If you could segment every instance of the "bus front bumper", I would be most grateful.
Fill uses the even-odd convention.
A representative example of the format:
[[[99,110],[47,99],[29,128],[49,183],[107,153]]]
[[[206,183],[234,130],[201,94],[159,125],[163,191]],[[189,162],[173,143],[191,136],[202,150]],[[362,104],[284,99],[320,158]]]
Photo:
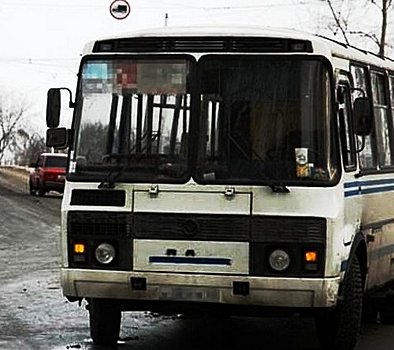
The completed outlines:
[[[236,305],[251,305],[273,307],[299,307],[303,308],[326,307],[331,307],[336,305],[340,281],[340,277],[324,278],[285,278],[213,275],[180,274],[160,273],[146,273],[62,268],[61,273],[61,282],[63,290],[63,294],[69,297],[86,298],[104,298],[146,301],[175,301],[213,303]]]

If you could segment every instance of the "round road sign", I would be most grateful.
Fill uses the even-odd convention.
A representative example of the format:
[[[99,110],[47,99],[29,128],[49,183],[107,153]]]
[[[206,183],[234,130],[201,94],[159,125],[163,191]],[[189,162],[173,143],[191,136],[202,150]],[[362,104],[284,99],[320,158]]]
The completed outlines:
[[[110,13],[114,18],[119,20],[124,19],[130,14],[130,7],[129,3],[125,0],[116,0],[111,3],[110,8]]]

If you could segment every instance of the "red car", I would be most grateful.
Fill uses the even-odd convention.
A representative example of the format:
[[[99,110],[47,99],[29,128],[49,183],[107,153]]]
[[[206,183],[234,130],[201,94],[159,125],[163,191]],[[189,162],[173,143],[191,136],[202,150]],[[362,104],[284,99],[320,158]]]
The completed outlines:
[[[30,194],[34,195],[38,192],[38,196],[43,196],[46,192],[55,191],[62,193],[64,192],[64,190],[67,162],[67,155],[59,153],[42,153],[36,162],[31,166],[35,169],[31,171],[29,178],[29,186]]]

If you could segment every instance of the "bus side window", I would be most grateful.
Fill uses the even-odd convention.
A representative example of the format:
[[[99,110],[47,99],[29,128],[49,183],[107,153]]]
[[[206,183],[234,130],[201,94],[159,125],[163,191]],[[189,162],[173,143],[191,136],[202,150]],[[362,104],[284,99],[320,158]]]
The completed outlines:
[[[394,130],[394,80],[394,75],[390,75],[389,78],[389,86],[390,90],[391,104],[390,109],[388,112],[389,118],[388,116],[389,121],[389,125],[391,133],[390,132],[391,146],[391,151],[392,149],[391,156],[391,165],[394,165]]]
[[[387,93],[388,92],[387,85],[386,75],[379,72],[371,72],[371,83],[373,99],[375,132],[377,145],[377,158],[379,167],[384,168],[392,165],[392,133],[391,131],[393,127]]]
[[[337,92],[338,112],[338,117],[340,132],[340,136],[342,152],[342,156],[345,170],[348,171],[354,170],[356,166],[355,147],[355,141],[353,132],[352,128],[351,115],[351,108],[350,95],[348,91],[349,87],[348,85],[349,84],[338,86]]]
[[[376,169],[376,158],[375,153],[376,153],[374,141],[375,141],[374,129],[371,135],[364,136],[365,141],[365,145],[362,151],[358,153],[359,157],[360,169]],[[369,84],[368,73],[366,67],[351,65],[351,71],[353,78],[354,83],[354,87],[361,89],[368,94],[368,82]],[[360,149],[363,142],[362,137],[358,135],[357,139],[357,149]],[[362,97],[361,93],[356,90],[353,94],[353,101],[358,97]]]

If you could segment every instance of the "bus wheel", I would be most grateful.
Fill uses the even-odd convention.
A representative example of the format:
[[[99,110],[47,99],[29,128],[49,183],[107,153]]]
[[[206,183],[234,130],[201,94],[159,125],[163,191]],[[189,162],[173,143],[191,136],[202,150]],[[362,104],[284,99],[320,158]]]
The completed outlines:
[[[94,345],[104,345],[111,346],[116,345],[119,337],[121,318],[121,312],[116,303],[111,300],[105,299],[97,299],[91,298],[89,301],[88,307],[90,318],[90,332]]]
[[[385,324],[394,324],[394,297],[390,296],[388,296],[383,300],[379,306],[379,311],[380,321]]]
[[[359,335],[362,312],[362,280],[360,266],[357,257],[353,257],[352,261],[342,286],[342,296],[335,308],[329,309],[319,312],[316,316],[316,329],[319,342],[322,349],[327,350],[349,350],[354,349]]]

